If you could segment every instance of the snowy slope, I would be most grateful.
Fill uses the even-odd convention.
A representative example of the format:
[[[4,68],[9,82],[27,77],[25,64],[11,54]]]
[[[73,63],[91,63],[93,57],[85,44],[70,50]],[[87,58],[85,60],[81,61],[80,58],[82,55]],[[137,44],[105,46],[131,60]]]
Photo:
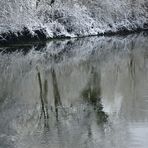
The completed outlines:
[[[37,30],[43,30],[41,31],[46,37],[44,38],[63,37],[73,37],[103,34],[107,32],[132,31],[143,29],[148,29],[148,4],[147,0],[103,0],[24,0],[6,0],[4,1],[0,1],[0,33],[2,34],[0,40],[7,40],[5,33],[9,33],[9,35],[17,36],[21,36],[21,33],[26,34],[24,28],[33,36],[40,36]]]

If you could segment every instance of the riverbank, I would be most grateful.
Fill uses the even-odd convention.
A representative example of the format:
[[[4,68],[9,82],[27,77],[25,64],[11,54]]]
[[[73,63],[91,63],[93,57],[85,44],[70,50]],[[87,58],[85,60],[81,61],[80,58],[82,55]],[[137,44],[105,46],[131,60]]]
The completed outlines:
[[[78,35],[75,37],[60,35],[55,35],[52,37],[47,37],[47,33],[45,29],[35,30],[32,32],[28,29],[24,27],[22,31],[13,32],[11,31],[4,33],[0,34],[0,46],[11,46],[17,44],[26,44],[36,42],[43,42],[56,39],[63,39],[78,38],[87,37],[90,35],[86,36]],[[127,35],[135,33],[146,32],[148,32],[148,26],[147,24],[145,28],[136,28],[138,29],[129,30],[126,28],[121,28],[116,31],[107,31],[103,33],[99,33],[89,36],[106,36],[123,35]]]

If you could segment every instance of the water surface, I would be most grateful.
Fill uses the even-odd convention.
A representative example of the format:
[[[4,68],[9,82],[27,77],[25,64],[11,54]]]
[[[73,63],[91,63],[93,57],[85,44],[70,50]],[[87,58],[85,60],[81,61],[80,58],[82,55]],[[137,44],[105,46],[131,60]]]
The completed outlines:
[[[32,45],[28,45],[17,47],[0,48],[1,51],[0,56],[0,119],[0,147],[3,148],[140,148],[147,148],[148,128],[148,40],[146,33],[141,34],[136,34],[123,37],[116,36],[112,37],[97,37],[74,39],[61,41],[57,40],[47,43]]]

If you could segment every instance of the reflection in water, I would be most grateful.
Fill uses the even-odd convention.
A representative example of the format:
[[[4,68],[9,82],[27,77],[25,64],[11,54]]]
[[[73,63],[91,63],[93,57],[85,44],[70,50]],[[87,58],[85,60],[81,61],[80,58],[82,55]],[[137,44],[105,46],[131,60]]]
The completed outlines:
[[[99,124],[102,123],[106,122],[107,120],[107,116],[103,111],[103,107],[101,103],[101,86],[100,86],[101,84],[100,79],[101,81],[100,70],[98,74],[96,71],[96,67],[95,69],[92,65],[90,75],[91,75],[89,79],[88,78],[88,83],[85,89],[83,90],[82,95],[83,99],[93,106],[93,107],[96,112],[97,119]]]
[[[130,53],[129,56],[129,63],[128,67],[129,69],[130,79],[132,80],[132,84],[131,88],[135,89],[133,88],[135,85],[135,64],[136,66],[134,57],[133,53]],[[134,49],[134,44],[132,41],[131,46],[131,51],[135,50]]]
[[[58,85],[56,75],[54,68],[51,70],[52,79],[53,87],[54,101],[55,107],[56,117],[58,121],[58,106],[62,106],[60,95],[58,88]]]
[[[44,123],[46,128],[47,127],[48,127],[49,124],[48,123],[49,118],[48,111],[48,104],[47,97],[48,85],[47,80],[45,80],[44,85],[44,95],[43,92],[42,84],[40,72],[38,72],[38,79],[39,83],[40,93],[41,107],[41,118],[43,113],[44,117],[44,121],[46,123]]]
[[[0,72],[1,74],[0,81],[0,147],[7,148],[41,148],[61,148],[99,148],[127,148],[146,148],[148,144],[146,137],[148,137],[148,74],[148,55],[147,51],[148,47],[148,38],[142,34],[138,35],[132,35],[125,37],[97,37],[59,41],[55,41],[38,45],[20,47],[19,50],[14,48],[6,50],[6,48],[1,48],[0,59]]]

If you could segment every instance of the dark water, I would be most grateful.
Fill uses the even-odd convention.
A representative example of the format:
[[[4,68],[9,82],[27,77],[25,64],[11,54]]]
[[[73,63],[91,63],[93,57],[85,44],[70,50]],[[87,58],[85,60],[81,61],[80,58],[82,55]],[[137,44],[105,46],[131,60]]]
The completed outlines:
[[[97,37],[66,40],[61,41],[57,40],[47,43],[32,45],[26,45],[21,47],[1,48],[0,59],[0,144],[0,148],[148,148],[148,142],[147,140],[148,136],[148,36],[144,33],[121,37]]]

